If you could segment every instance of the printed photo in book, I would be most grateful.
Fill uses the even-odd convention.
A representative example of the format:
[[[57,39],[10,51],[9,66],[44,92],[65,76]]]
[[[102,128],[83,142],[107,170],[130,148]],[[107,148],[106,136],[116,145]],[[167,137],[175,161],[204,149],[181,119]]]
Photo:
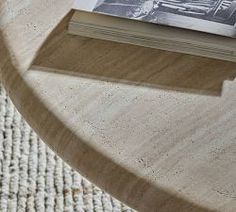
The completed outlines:
[[[96,0],[93,6],[92,11],[104,14],[137,20],[154,23],[190,29],[219,34],[232,37],[236,37],[236,0]]]

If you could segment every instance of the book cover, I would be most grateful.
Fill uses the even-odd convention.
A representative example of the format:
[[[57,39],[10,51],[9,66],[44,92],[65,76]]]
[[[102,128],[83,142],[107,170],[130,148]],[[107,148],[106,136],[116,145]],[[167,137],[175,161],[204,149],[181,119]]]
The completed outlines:
[[[216,34],[231,37],[236,37],[236,0],[89,0],[91,1],[83,0],[76,0],[74,8],[78,10],[82,10],[114,16],[152,23],[194,30]]]

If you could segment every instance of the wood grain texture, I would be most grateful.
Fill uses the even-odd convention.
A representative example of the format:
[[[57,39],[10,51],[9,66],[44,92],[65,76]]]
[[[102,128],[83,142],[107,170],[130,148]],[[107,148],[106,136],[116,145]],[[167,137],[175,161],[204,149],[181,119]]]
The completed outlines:
[[[0,56],[1,78],[15,105],[45,142],[66,161],[86,177],[97,185],[138,210],[145,211],[236,211],[236,205],[236,101],[236,81],[227,81],[235,78],[236,64],[232,63],[121,44],[66,35],[66,29],[69,18],[72,1],[53,0],[31,1],[23,0],[20,5],[16,0],[0,2],[0,24],[1,28],[0,39]],[[11,13],[6,11],[10,3]]]

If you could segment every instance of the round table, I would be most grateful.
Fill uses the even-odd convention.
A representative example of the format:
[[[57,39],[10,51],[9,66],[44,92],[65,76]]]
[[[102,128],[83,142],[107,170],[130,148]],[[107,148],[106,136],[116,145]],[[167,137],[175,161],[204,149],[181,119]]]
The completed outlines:
[[[47,0],[35,1],[31,0],[15,1],[0,1],[0,64],[2,81],[16,107],[41,138],[61,157],[83,175],[98,186],[139,211],[236,211],[236,81],[232,80],[236,77],[236,63],[222,61],[175,53],[135,46],[68,35],[66,29],[71,16],[72,0]]]

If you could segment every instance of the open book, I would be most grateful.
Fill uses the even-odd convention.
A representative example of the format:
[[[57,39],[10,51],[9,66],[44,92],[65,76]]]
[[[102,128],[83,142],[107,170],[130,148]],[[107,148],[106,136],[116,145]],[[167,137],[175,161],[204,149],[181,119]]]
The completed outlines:
[[[69,25],[69,33],[89,37],[127,43],[166,50],[203,56],[232,61],[236,61],[236,33],[236,0],[89,0],[76,0],[74,7],[76,11]]]

